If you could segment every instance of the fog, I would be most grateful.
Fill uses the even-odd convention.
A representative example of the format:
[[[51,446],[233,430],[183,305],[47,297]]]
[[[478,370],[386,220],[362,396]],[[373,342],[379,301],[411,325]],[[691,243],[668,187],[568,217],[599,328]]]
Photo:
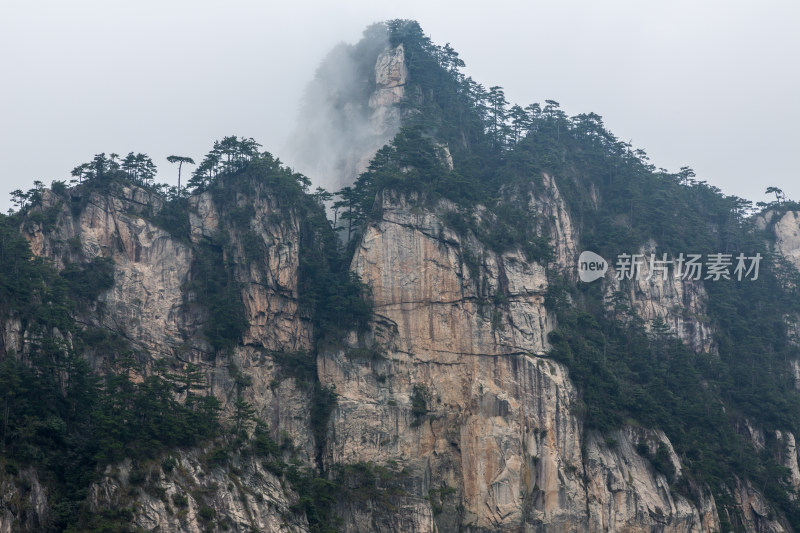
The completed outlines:
[[[379,54],[388,48],[388,36],[384,25],[372,25],[356,45],[338,44],[325,58],[303,94],[299,115],[284,153],[287,162],[296,170],[312,177],[314,184],[330,191],[335,191],[352,184],[376,150],[391,140],[400,125],[399,114],[387,123],[377,120],[370,102],[374,87],[369,81],[374,80],[376,60]]]
[[[33,180],[69,179],[69,170],[100,152],[147,152],[159,167],[158,181],[175,183],[178,171],[164,160],[170,153],[202,159],[215,140],[229,134],[254,138],[276,156],[305,170],[315,181],[335,185],[330,169],[345,163],[334,158],[325,108],[315,108],[314,97],[336,88],[334,84],[307,88],[325,57],[346,59],[348,46],[330,52],[341,43],[356,43],[370,23],[391,18],[415,18],[435,43],[451,43],[466,63],[465,73],[484,85],[503,85],[509,101],[524,105],[554,98],[568,114],[597,112],[617,137],[647,151],[653,164],[674,171],[686,164],[726,193],[762,201],[766,186],[781,186],[790,198],[800,199],[800,184],[795,157],[800,141],[800,72],[797,68],[800,45],[800,4],[788,1],[743,2],[739,1],[571,1],[427,2],[273,2],[143,1],[130,3],[78,0],[71,2],[3,2],[0,13],[0,209],[7,210],[9,190],[31,188]],[[356,129],[340,142],[367,142],[369,131]],[[325,143],[310,141],[313,130]],[[305,108],[301,109],[304,94],[312,96]],[[351,110],[350,120],[365,110]],[[306,131],[306,144],[296,144]]]

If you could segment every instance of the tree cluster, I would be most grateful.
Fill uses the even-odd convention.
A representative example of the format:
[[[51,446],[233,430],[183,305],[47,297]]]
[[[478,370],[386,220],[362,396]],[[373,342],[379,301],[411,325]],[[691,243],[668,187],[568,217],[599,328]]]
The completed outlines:
[[[138,184],[147,186],[151,184],[157,172],[156,166],[147,154],[131,152],[121,160],[119,154],[111,153],[107,158],[105,153],[96,154],[91,162],[84,163],[75,167],[71,172],[75,182],[82,183],[86,181],[109,181],[116,177],[123,177],[129,179]]]
[[[239,138],[235,136],[226,136],[222,140],[214,142],[213,148],[204,158],[193,173],[189,183],[190,187],[203,189],[221,174],[232,173],[242,169],[250,162],[259,156],[259,149],[261,145],[251,138]]]

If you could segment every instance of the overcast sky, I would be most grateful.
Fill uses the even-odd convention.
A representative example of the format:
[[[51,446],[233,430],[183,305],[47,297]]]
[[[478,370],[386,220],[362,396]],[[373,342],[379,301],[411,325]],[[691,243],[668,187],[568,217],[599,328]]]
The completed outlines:
[[[100,152],[147,152],[159,167],[158,181],[175,183],[177,171],[164,160],[169,153],[202,158],[214,141],[228,134],[253,137],[279,158],[292,130],[303,90],[326,53],[339,42],[356,42],[368,23],[393,18],[414,18],[436,43],[450,43],[466,62],[466,73],[485,86],[502,85],[510,102],[525,105],[554,98],[569,115],[596,111],[616,136],[646,151],[655,165],[673,171],[686,164],[694,168],[698,176],[730,194],[763,201],[766,186],[781,186],[791,199],[800,200],[800,5],[796,0],[736,1],[673,0],[421,1],[341,0],[337,2],[197,1],[2,1],[0,13],[0,211],[9,208],[8,191],[31,188],[33,180],[69,179],[69,170]]]

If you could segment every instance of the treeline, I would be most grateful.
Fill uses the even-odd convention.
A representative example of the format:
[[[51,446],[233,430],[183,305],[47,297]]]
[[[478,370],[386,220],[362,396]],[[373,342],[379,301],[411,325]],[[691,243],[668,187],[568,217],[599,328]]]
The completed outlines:
[[[569,117],[555,100],[546,100],[543,105],[536,102],[524,106],[508,103],[502,87],[494,86],[487,88],[462,72],[464,62],[449,44],[441,46],[434,43],[426,36],[417,22],[409,20],[393,20],[385,23],[392,47],[403,43],[405,49],[411,87],[419,90],[407,90],[402,106],[411,112],[405,114],[404,126],[418,127],[426,138],[448,147],[452,154],[456,171],[480,190],[475,196],[492,198],[499,187],[514,178],[530,179],[532,172],[548,169],[559,169],[571,163],[565,159],[565,149],[581,147],[569,156],[583,160],[601,155],[630,166],[634,166],[685,185],[700,185],[692,168],[684,167],[677,173],[655,168],[644,151],[620,140],[606,129],[601,116],[594,113],[584,113]],[[527,140],[529,147],[521,152],[512,149]],[[782,191],[772,188],[767,191],[776,193],[780,203]],[[711,192],[721,195],[719,189],[709,187]],[[528,153],[533,150],[537,152],[534,159]]]
[[[136,183],[145,185],[150,183],[155,177],[157,170],[151,158],[145,154],[131,152],[122,160],[118,154],[112,153],[106,158],[105,152],[94,156],[93,161],[76,166],[70,174],[80,183],[86,180],[106,180],[111,179],[121,174]]]
[[[65,193],[70,186],[80,186],[86,188],[104,188],[116,181],[127,181],[167,195],[177,195],[177,188],[153,182],[157,172],[157,167],[147,154],[130,152],[126,157],[122,158],[114,152],[108,155],[104,153],[96,154],[91,161],[76,166],[71,172],[72,179],[68,182],[64,180],[54,180],[51,184],[51,189],[57,193]],[[45,186],[43,182],[36,180],[32,189],[25,191],[18,189],[11,192],[12,202],[20,211],[39,203]]]
[[[157,168],[151,157],[144,153],[129,152],[124,158],[115,153],[104,153],[96,154],[91,161],[80,164],[73,168],[70,180],[54,180],[50,187],[56,192],[65,192],[69,186],[84,185],[94,188],[103,187],[117,180],[128,181],[163,195],[168,200],[182,198],[194,190],[207,188],[218,176],[236,172],[254,160],[270,154],[257,150],[262,146],[251,138],[239,138],[235,136],[226,136],[221,140],[215,141],[212,150],[208,153],[194,172],[186,187],[181,187],[181,172],[183,164],[194,165],[195,161],[191,157],[172,155],[166,158],[169,163],[178,163],[178,182],[176,186],[155,182]],[[12,202],[18,210],[22,210],[39,202],[45,185],[42,181],[36,180],[33,188],[26,191],[18,189],[11,192]]]

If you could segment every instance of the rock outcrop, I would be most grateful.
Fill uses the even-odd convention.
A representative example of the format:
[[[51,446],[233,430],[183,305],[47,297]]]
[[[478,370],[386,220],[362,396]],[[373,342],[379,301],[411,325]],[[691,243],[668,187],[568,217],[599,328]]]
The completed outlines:
[[[656,260],[660,259],[656,251],[656,244],[652,241],[649,246],[638,251],[644,257],[637,275],[628,280],[620,280],[613,272],[607,275],[606,295],[610,306],[615,304],[615,293],[623,297],[624,305],[628,305],[638,318],[642,320],[648,329],[659,319],[679,338],[689,347],[697,352],[713,352],[715,348],[713,338],[713,331],[710,325],[706,309],[707,294],[701,282],[677,277],[672,270],[665,274],[659,271],[650,273],[649,259],[654,253]]]
[[[413,206],[403,197],[383,198],[383,219],[368,227],[355,254],[352,269],[371,287],[376,314],[393,321],[399,329],[397,340],[398,350],[426,359],[449,355],[531,353],[542,354],[547,348],[546,336],[552,327],[543,303],[547,282],[543,266],[528,262],[520,250],[503,254],[494,253],[473,237],[461,237],[441,221],[441,214],[455,206],[443,204],[438,212]]]
[[[0,476],[0,533],[10,533],[18,531],[40,531],[46,528],[52,512],[48,504],[47,491],[40,481],[37,473],[33,468],[17,472],[14,477],[8,475],[8,467]]]
[[[109,467],[101,480],[92,487],[89,497],[92,512],[97,513],[109,508],[133,508],[132,525],[142,530],[199,533],[207,529],[238,532],[263,531],[293,533],[308,532],[308,524],[303,516],[292,512],[290,507],[297,502],[298,496],[287,490],[273,473],[265,469],[262,462],[253,457],[236,457],[225,466],[209,466],[199,450],[189,452],[177,451],[163,463],[135,467],[128,461],[115,467]]]
[[[741,510],[742,521],[742,525],[745,531],[763,533],[785,533],[787,530],[774,516],[769,506],[762,495],[755,489],[749,481],[742,481],[737,479],[734,496],[737,508]],[[735,522],[737,517],[732,517]]]
[[[408,79],[408,68],[403,44],[391,48],[385,34],[364,45],[370,51],[342,45],[333,50],[319,68],[316,77],[307,88],[303,108],[298,125],[290,143],[288,160],[301,171],[311,176],[331,190],[351,185],[367,167],[375,152],[390,141],[401,127],[403,113],[400,104],[406,94]],[[363,75],[368,80],[354,81]]]
[[[191,247],[143,216],[162,207],[161,198],[142,188],[126,186],[117,188],[111,193],[89,192],[79,197],[62,198],[50,193],[45,194],[40,209],[44,211],[56,211],[55,223],[50,227],[39,224],[26,225],[23,231],[35,255],[50,258],[59,269],[70,263],[85,263],[97,258],[110,258],[114,265],[114,287],[100,298],[104,308],[90,317],[98,326],[118,333],[142,348],[154,357],[172,356],[183,343],[187,332],[196,327],[181,309],[183,302],[182,286],[187,283],[193,258]]]
[[[233,224],[227,211],[222,213],[209,192],[189,198],[188,235],[174,235],[157,225],[154,216],[162,206],[159,198],[136,186],[113,188],[105,193],[94,192],[75,201],[82,208],[73,210],[65,198],[47,193],[40,209],[55,213],[53,225],[31,224],[22,228],[35,254],[49,258],[59,269],[71,262],[85,263],[101,256],[113,260],[114,285],[99,298],[99,304],[85,311],[82,322],[119,334],[136,348],[146,370],[156,359],[165,358],[172,364],[195,363],[205,371],[207,388],[221,400],[224,412],[230,413],[237,396],[251,404],[257,417],[269,427],[276,441],[283,434],[297,444],[296,455],[307,463],[313,463],[314,445],[309,419],[309,385],[282,374],[272,352],[311,349],[311,325],[298,309],[299,240],[301,213],[282,207],[266,188],[255,185],[250,195],[236,194],[233,206],[244,205],[249,219]],[[226,353],[214,354],[201,329],[210,318],[206,311],[192,302],[190,284],[195,274],[194,262],[200,246],[221,233],[231,245],[228,251],[240,292],[248,325],[239,345]],[[194,516],[164,519],[163,508],[148,500],[135,520],[175,531],[199,531],[204,529]],[[5,345],[24,349],[25,335],[18,322],[11,321],[4,326]],[[281,507],[267,504],[251,518],[254,524],[270,524],[282,514]],[[221,501],[219,513],[232,522],[242,521],[242,509]],[[110,495],[121,486],[111,489],[107,478],[102,492],[112,499],[97,501],[97,505],[120,503]],[[256,262],[248,257],[247,245],[263,251]],[[100,372],[110,364],[99,354],[95,364]],[[241,381],[256,384],[242,390]],[[253,496],[261,490],[251,487]],[[264,518],[269,510],[273,518]]]
[[[700,504],[670,491],[669,482],[636,449],[639,442],[654,448],[663,441],[679,474],[680,463],[663,433],[626,428],[607,438],[584,433],[576,413],[579,399],[564,367],[541,356],[547,349],[546,335],[553,321],[542,301],[548,284],[542,266],[527,262],[520,252],[497,254],[472,237],[460,236],[442,223],[441,213],[452,207],[445,202],[432,209],[421,205],[418,198],[383,196],[382,219],[366,229],[351,266],[371,287],[378,321],[369,340],[378,355],[365,359],[352,356],[364,338],[351,338],[351,350],[332,351],[319,359],[320,382],[334,387],[340,399],[331,419],[325,457],[327,465],[400,462],[415,480],[415,493],[399,499],[408,509],[405,531],[432,531],[430,512],[419,512],[418,498],[427,495],[434,509],[433,520],[438,530],[493,531],[646,531],[709,531],[718,527],[713,499],[706,490]],[[574,260],[576,239],[566,210],[552,181],[547,181],[547,192],[533,201],[561,233],[556,237],[557,257]],[[500,291],[506,299],[489,299]],[[354,522],[347,531],[360,531]],[[464,260],[467,253],[478,260]]]
[[[797,268],[800,270],[800,211],[796,211],[788,210],[781,214],[769,210],[757,219],[757,224],[761,229],[765,229],[770,226],[775,239],[774,244],[775,251],[779,253]]]
[[[578,233],[573,224],[565,203],[551,175],[547,173],[542,173],[543,189],[542,194],[531,194],[529,205],[531,212],[538,214],[543,223],[540,229],[541,233],[549,237],[554,250],[554,260],[551,268],[560,272],[573,280],[577,279],[576,270],[578,255]]]
[[[371,122],[377,135],[385,139],[381,144],[385,144],[397,130],[400,125],[401,116],[399,105],[405,94],[405,88],[408,77],[408,69],[406,64],[404,46],[401,44],[394,48],[388,48],[379,55],[375,65],[375,88],[369,99],[369,107],[372,111]],[[373,154],[368,154],[369,159]]]

